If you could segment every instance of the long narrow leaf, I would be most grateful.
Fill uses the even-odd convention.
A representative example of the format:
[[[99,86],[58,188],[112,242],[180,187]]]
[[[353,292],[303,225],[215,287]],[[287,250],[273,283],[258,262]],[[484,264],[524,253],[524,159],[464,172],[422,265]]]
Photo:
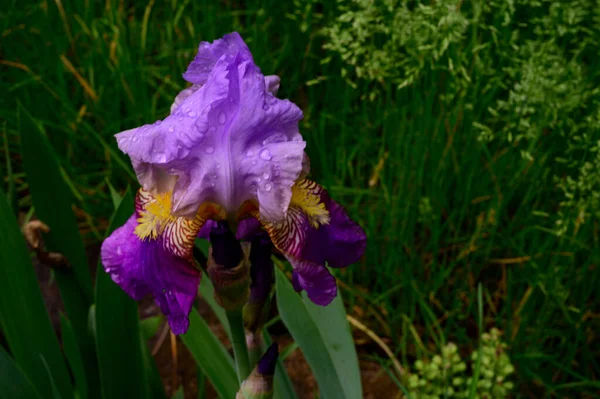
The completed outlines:
[[[88,399],[88,384],[82,357],[77,342],[75,334],[69,321],[61,314],[60,320],[63,345],[63,349],[75,380],[75,387],[80,399]]]
[[[0,345],[0,398],[13,399],[34,399],[40,397],[33,387],[31,383],[18,367],[14,360],[7,354]]]
[[[320,332],[325,344],[328,349],[348,399],[361,399],[363,398],[359,364],[356,349],[352,335],[350,326],[346,318],[346,313],[341,296],[338,290],[338,294],[332,303],[325,307],[316,305],[303,293],[302,300]]]
[[[64,180],[54,151],[42,129],[27,111],[20,107],[21,148],[24,168],[26,173],[33,204],[38,218],[49,226],[50,232],[43,238],[48,250],[59,252],[66,256],[70,266],[67,270],[57,270],[55,274],[64,306],[81,352],[86,370],[85,374],[90,376],[89,382],[90,398],[97,398],[98,391],[96,358],[94,342],[87,329],[87,316],[92,300],[92,285],[87,258],[72,206],[74,201],[70,190]]]
[[[96,307],[95,312],[96,324],[96,344],[102,391],[102,398],[109,399],[118,397],[145,398],[148,394],[148,382],[146,378],[138,314],[137,303],[132,299],[119,287],[114,283],[100,264],[97,271],[96,291]],[[133,214],[133,197],[129,191],[124,197],[111,222],[109,232],[120,226]]]
[[[206,323],[194,308],[190,314],[190,325],[188,330],[185,334],[181,335],[181,339],[190,351],[197,364],[212,383],[216,390],[222,398],[234,398],[238,390],[239,386],[233,360],[221,343],[214,335]]]
[[[0,318],[0,324],[11,352],[22,371],[30,380],[37,392],[52,392],[52,385],[40,356],[42,354],[51,371],[59,391],[64,398],[74,397],[67,368],[60,351],[57,339],[51,326],[36,279],[27,248],[14,216],[3,193],[0,193],[0,249]]]
[[[290,282],[283,272],[276,268],[276,287],[278,308],[282,319],[294,339],[300,347],[316,378],[322,397],[328,399],[341,399],[348,398],[344,386],[348,381],[342,380],[335,363],[332,348],[328,344],[308,309],[306,304],[294,290]]]

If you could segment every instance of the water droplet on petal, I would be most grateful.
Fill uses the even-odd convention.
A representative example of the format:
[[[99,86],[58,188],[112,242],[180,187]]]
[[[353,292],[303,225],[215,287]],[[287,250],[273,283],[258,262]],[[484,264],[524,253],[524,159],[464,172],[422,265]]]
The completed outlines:
[[[183,121],[183,117],[181,115],[178,119],[179,121]]]
[[[259,153],[259,157],[264,160],[266,161],[270,161],[272,158],[270,151],[268,149],[264,149]]]
[[[170,133],[173,133],[175,129],[174,128],[173,126],[170,126],[168,130]]]
[[[269,191],[272,189],[272,184],[270,183],[266,183],[264,187],[264,190],[268,192]]]
[[[215,187],[216,183],[213,181],[210,183],[211,187]]]
[[[270,107],[269,105],[265,103],[263,106],[263,110],[267,111]]]
[[[249,150],[246,152],[246,156],[248,157],[252,157],[254,154],[255,153],[251,150]]]
[[[225,124],[226,121],[226,117],[224,113],[222,112],[221,112],[218,117],[218,120],[220,124]]]
[[[188,111],[188,116],[193,117],[197,116],[196,115],[196,112],[192,111],[190,111],[189,113]]]
[[[266,180],[268,180],[270,177],[269,173],[265,172],[262,175],[262,177]]]
[[[256,159],[255,161],[254,159],[252,162],[252,165],[256,165],[257,163]]]
[[[214,151],[215,150],[214,147],[210,146],[209,146],[205,148],[205,153],[208,154],[212,154]]]

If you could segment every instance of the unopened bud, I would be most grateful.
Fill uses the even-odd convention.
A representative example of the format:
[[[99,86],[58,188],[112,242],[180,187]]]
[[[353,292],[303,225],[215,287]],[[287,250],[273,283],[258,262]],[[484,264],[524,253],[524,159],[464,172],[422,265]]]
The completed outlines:
[[[269,399],[273,397],[273,378],[278,357],[278,348],[276,343],[273,343],[262,357],[250,375],[242,384],[236,396],[236,399]]]
[[[215,290],[215,299],[225,310],[229,311],[240,310],[248,300],[250,280],[249,271],[249,249],[247,245],[243,246],[235,237],[231,231],[226,221],[219,221],[216,227],[214,227],[210,234],[211,246],[209,250],[209,258],[207,264],[207,271]]]

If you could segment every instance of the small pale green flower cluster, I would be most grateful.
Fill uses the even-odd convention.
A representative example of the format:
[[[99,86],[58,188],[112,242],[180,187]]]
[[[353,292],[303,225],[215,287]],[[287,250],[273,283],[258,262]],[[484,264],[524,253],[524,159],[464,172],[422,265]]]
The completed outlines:
[[[508,380],[514,369],[506,352],[506,344],[500,340],[500,331],[494,328],[488,333],[482,334],[481,351],[474,351],[471,356],[471,369],[474,374],[480,352],[481,354],[479,372],[478,376],[469,376],[467,370],[467,364],[461,357],[455,344],[449,343],[443,347],[440,354],[433,356],[428,363],[418,359],[414,364],[414,373],[409,376],[407,382],[410,398],[415,399],[468,398],[475,378],[476,398],[487,399],[507,398],[515,385]]]

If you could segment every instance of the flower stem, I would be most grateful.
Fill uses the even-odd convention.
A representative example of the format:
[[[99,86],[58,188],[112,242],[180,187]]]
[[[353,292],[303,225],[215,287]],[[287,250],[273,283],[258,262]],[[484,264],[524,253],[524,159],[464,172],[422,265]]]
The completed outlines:
[[[250,372],[248,352],[242,314],[240,310],[228,311],[226,312],[230,327],[237,371],[238,377],[240,384],[247,378]]]

